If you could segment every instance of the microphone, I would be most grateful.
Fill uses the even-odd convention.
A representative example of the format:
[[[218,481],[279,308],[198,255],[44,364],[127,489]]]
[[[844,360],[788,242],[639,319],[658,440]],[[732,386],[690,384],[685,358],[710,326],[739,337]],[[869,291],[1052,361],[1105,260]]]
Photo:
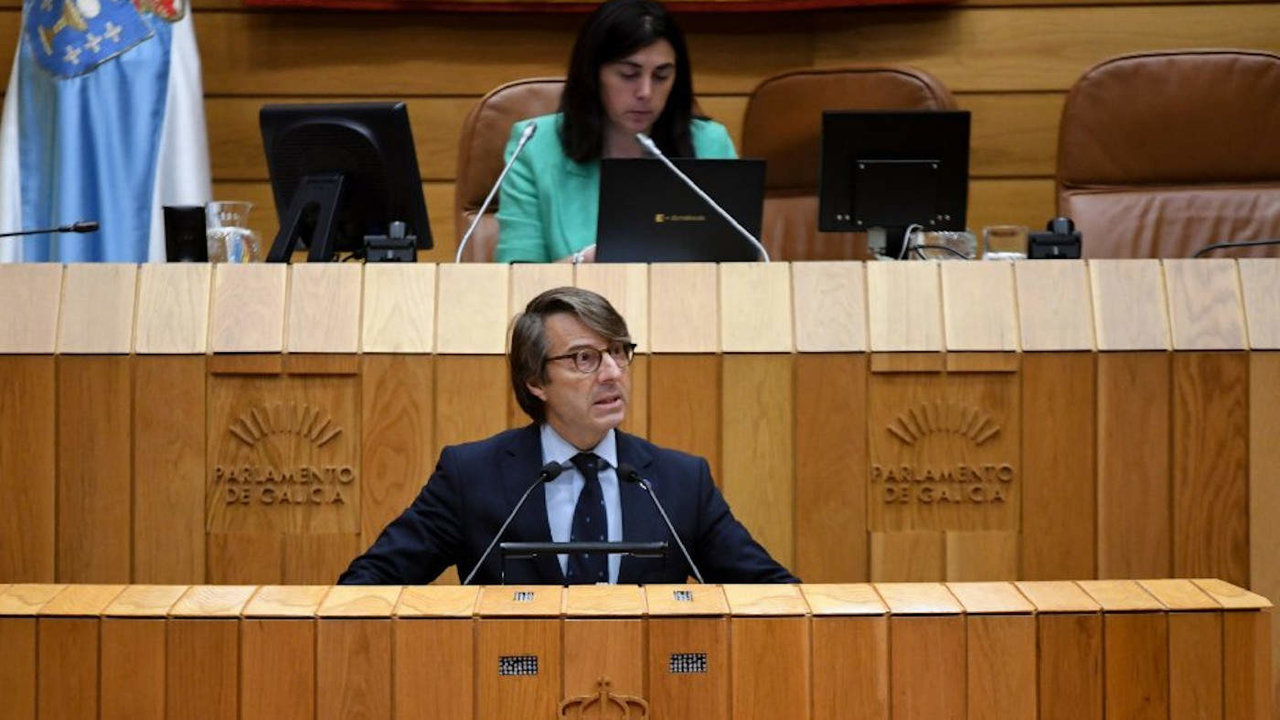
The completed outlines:
[[[644,133],[636,133],[635,137],[637,141],[649,154],[658,159],[673,173],[678,177],[699,197],[722,217],[757,250],[764,261],[770,263],[770,258],[766,250],[761,243],[721,206],[701,189],[698,185],[667,158],[653,141]]]
[[[704,580],[686,547],[675,529],[663,507],[648,483],[635,468],[628,464],[622,462],[617,469],[618,477],[626,481],[636,483],[649,495],[690,567],[694,576],[700,584],[705,584]]]
[[[491,553],[499,540],[534,489],[540,485],[554,480],[564,471],[565,467],[561,463],[549,462],[542,467],[533,483],[528,487],[511,512],[506,518],[492,540],[462,584],[468,585],[484,562]]]
[[[87,233],[97,231],[100,226],[99,221],[81,220],[68,225],[63,225],[58,227],[0,233],[0,238],[43,234],[64,233]]]
[[[506,176],[528,142],[534,135],[538,127],[533,121],[527,122],[516,147],[511,157],[506,163],[464,235],[460,243],[455,256],[455,263],[461,262],[463,250],[475,232],[485,212],[500,188]]]

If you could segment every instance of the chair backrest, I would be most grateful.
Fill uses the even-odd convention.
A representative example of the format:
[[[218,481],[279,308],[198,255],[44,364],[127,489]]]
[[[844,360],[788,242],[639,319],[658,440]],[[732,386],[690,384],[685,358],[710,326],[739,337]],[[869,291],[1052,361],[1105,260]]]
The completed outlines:
[[[858,233],[821,233],[817,230],[821,126],[822,110],[955,109],[954,96],[932,76],[914,68],[899,66],[858,66],[841,68],[791,71],[766,79],[751,93],[744,120],[741,156],[765,158],[767,164],[762,239],[774,260],[855,259],[866,258],[865,235]]]
[[[503,154],[513,123],[523,119],[555,112],[558,108],[564,82],[557,78],[534,78],[517,81],[500,86],[483,97],[470,112],[464,122],[458,148],[455,193],[455,218],[456,240],[460,241],[500,173],[504,164]],[[496,216],[499,198],[495,197],[464,252],[463,261],[492,262],[498,234]]]
[[[1101,62],[1082,75],[1067,94],[1060,125],[1056,182],[1058,214],[1071,217],[1082,232],[1085,257],[1185,257],[1212,241],[1280,238],[1280,55],[1265,52],[1230,50],[1190,50],[1129,54]],[[1275,247],[1236,251],[1233,255],[1277,254]]]

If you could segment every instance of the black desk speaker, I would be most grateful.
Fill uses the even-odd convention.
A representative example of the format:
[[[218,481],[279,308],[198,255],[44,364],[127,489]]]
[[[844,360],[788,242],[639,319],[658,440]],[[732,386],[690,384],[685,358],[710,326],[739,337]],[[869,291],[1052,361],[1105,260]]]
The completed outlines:
[[[205,206],[166,206],[163,208],[166,251],[166,259],[170,262],[208,262]]]

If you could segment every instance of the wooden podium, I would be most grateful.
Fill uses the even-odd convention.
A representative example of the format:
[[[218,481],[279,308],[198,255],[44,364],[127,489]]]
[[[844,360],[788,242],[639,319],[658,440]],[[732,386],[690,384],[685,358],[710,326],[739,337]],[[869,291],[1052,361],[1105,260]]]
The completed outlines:
[[[1218,580],[1155,580],[821,585],[412,587],[25,585],[0,586],[0,713],[7,720],[78,718],[277,720],[409,718],[750,718],[935,720],[939,718],[1203,718],[1270,718],[1270,602]]]

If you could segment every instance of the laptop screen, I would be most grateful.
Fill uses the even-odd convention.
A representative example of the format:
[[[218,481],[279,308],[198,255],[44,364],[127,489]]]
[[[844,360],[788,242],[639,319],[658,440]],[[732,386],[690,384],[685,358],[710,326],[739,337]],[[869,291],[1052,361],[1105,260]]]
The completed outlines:
[[[757,249],[658,159],[602,159],[596,255],[597,262],[723,262],[759,260]],[[755,237],[759,238],[762,216],[765,164],[763,160],[721,159],[674,159],[674,163]]]

